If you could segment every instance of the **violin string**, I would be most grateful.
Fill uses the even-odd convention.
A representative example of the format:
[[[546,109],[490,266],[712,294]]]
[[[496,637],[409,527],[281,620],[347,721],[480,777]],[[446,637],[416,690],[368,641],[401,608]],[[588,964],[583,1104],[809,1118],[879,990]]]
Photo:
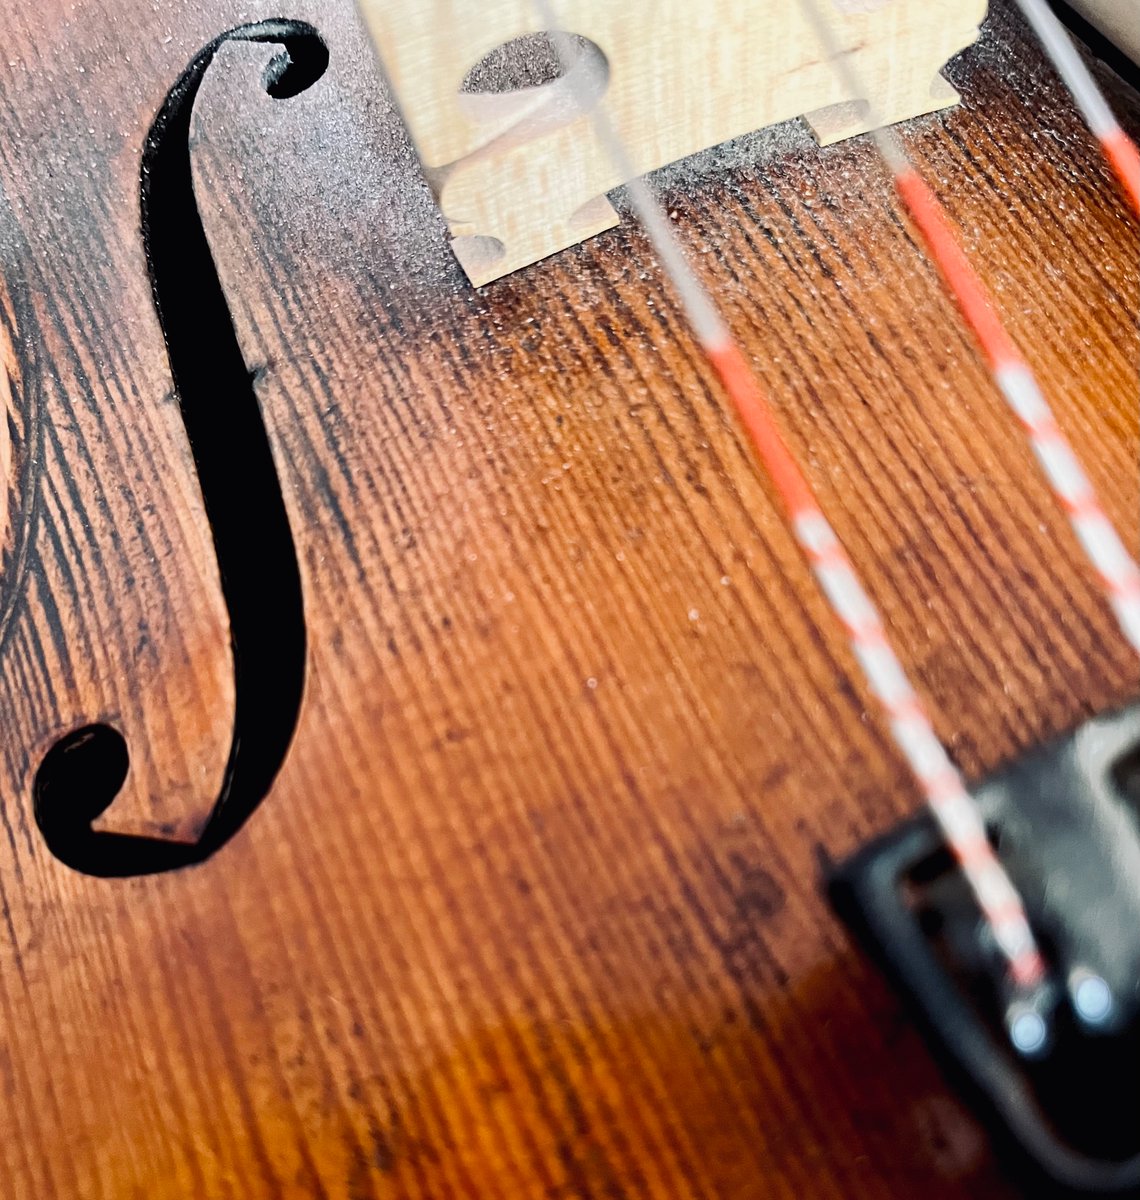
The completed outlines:
[[[868,687],[885,710],[893,740],[910,767],[976,901],[1015,986],[1028,991],[1043,982],[1046,971],[1020,897],[991,846],[979,808],[935,732],[925,708],[888,641],[882,619],[815,498],[810,485],[784,440],[773,407],[713,300],[689,264],[660,205],[634,167],[629,154],[605,107],[597,104],[591,113],[599,141],[628,185],[629,197],[675,290],[697,340],[733,404],[755,454],[766,469],[788,515],[794,535],[839,623],[843,626]],[[548,0],[533,0],[541,27],[549,31],[567,78],[573,76],[570,44]]]
[[[1065,512],[1085,554],[1097,573],[1125,638],[1140,655],[1140,569],[1108,519],[1084,469],[1057,422],[1032,371],[1005,328],[986,287],[959,244],[941,204],[909,160],[896,134],[884,125],[848,53],[839,44],[835,33],[816,0],[799,0],[847,94],[863,105],[875,140],[894,179],[895,187],[924,239],[930,255],[987,358],[994,381],[1027,434],[1042,471]]]
[[[1045,0],[1017,0],[1020,9],[1034,30],[1058,72],[1070,90],[1077,105],[1116,173],[1137,214],[1140,215],[1140,149],[1123,129],[1078,51],[1071,36]]]

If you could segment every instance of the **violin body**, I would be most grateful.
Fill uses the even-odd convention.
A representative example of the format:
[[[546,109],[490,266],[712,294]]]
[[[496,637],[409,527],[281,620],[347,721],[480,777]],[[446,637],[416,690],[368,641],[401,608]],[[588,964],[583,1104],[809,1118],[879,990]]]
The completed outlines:
[[[919,799],[633,220],[479,292],[467,283],[352,4],[298,0],[288,10],[207,0],[173,9],[129,0],[8,6],[0,84],[0,325],[8,378],[0,452],[0,854],[3,1128],[0,1194],[16,1197],[730,1197],[1005,1198],[1019,1191],[941,1077],[906,1015],[830,915],[820,884],[826,865],[915,811]],[[820,150],[799,126],[782,126],[669,169],[657,180],[678,230],[777,404],[786,432],[934,712],[938,731],[971,778],[1137,693],[1140,670],[865,139]],[[1005,2],[994,4],[980,44],[949,68],[962,107],[901,127],[921,172],[933,181],[1127,544],[1138,541],[1140,232],[1067,97]],[[328,54],[298,78],[280,60],[288,39]],[[1140,132],[1140,95],[1104,76],[1125,125]]]
[[[473,284],[484,285],[617,225],[620,219],[605,195],[629,180],[756,129],[802,116],[822,145],[868,130],[827,58],[821,56],[808,20],[797,6],[715,0],[698,8],[683,2],[630,9],[595,0],[564,5],[558,17],[575,35],[559,76],[540,82],[555,63],[533,0],[504,0],[458,9],[447,0],[362,0],[361,9],[373,34],[383,68],[452,236],[452,248]],[[948,106],[958,97],[940,74],[943,63],[976,40],[987,0],[893,0],[885,6],[851,6],[842,13],[841,36],[853,51],[860,76],[875,80],[879,118],[895,123]],[[619,164],[595,127],[594,109],[602,100],[629,162]]]

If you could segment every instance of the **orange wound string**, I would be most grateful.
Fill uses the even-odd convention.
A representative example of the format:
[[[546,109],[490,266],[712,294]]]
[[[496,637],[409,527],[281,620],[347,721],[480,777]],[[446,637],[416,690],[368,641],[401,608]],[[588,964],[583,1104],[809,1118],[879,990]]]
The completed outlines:
[[[778,428],[770,406],[738,345],[733,340],[702,347],[730,398],[757,455],[767,471],[791,518],[816,509],[817,505],[810,485],[788,448]]]
[[[1126,193],[1130,197],[1136,213],[1140,217],[1140,147],[1120,128],[1104,136],[1102,143],[1104,151],[1117,174]]]
[[[885,128],[870,104],[873,137],[894,177],[896,189],[906,205],[944,279],[989,360],[996,384],[1028,435],[1042,471],[1066,513],[1087,557],[1098,574],[1125,638],[1140,654],[1140,569],[1108,519],[1083,468],[1061,430],[1033,374],[1000,321],[987,289],[963,252],[934,193],[920,178],[893,132]],[[1079,64],[1080,70],[1070,70],[1076,96],[1098,135],[1117,125],[1090,76],[1085,88],[1081,72],[1088,76],[1071,41],[1053,17],[1040,27],[1060,65]],[[815,0],[800,1],[841,81],[854,100],[868,94],[848,56],[841,48]],[[1037,12],[1037,0],[1022,0],[1024,8]],[[1131,150],[1119,150],[1127,158]]]
[[[728,339],[702,346],[730,398],[754,450],[776,488],[790,518],[793,532],[838,620],[842,624],[869,688],[885,710],[893,739],[910,766],[954,856],[1007,963],[1011,979],[1020,988],[1031,990],[1044,980],[1047,969],[1035,943],[1022,901],[990,844],[978,806],[936,734],[928,714],[889,643],[883,622],[814,496],[811,486],[788,449],[767,399],[738,345]]]
[[[948,220],[932,191],[909,164],[897,173],[894,181],[940,272],[990,362],[995,382],[1026,432],[1043,473],[1067,515],[1087,558],[1097,573],[1124,636],[1140,655],[1140,569],[1107,517],[1087,475],[1058,424],[1032,372],[999,319],[987,289],[961,249]]]
[[[669,221],[631,164],[628,153],[603,105],[591,110],[597,136],[628,185],[629,196],[676,291],[693,332],[722,383],[757,456],[765,468],[788,513],[794,535],[849,642],[869,688],[884,708],[892,737],[915,776],[1005,961],[1014,984],[1026,990],[1043,982],[1046,971],[1020,897],[990,845],[979,808],[937,736],[925,709],[888,641],[883,622],[816,501],[811,486],[786,445],[770,402],[713,300],[684,255]],[[566,75],[571,76],[571,56],[549,0],[533,0],[541,27],[550,30]]]
[[[1136,213],[1140,216],[1140,151],[1122,128],[1076,47],[1072,38],[1046,0],[1017,0],[1019,7],[1041,41],[1050,59],[1070,90],[1077,105],[1116,173],[1125,193]]]
[[[1003,325],[985,285],[966,257],[938,200],[910,163],[899,140],[879,117],[848,53],[842,48],[816,0],[801,0],[802,8],[852,100],[867,104],[872,135],[932,258],[989,360],[994,379],[1027,435],[1044,474],[1065,511],[1089,561],[1097,571],[1124,636],[1140,654],[1140,570],[1108,520],[1084,470],[1057,423],[1035,377]],[[1136,200],[1137,150],[1116,123],[1064,31],[1051,16],[1039,29],[1058,65],[1074,89],[1075,97]],[[1018,0],[1032,20],[1046,6],[1039,0]]]
[[[994,369],[1020,362],[1021,356],[997,314],[984,286],[962,249],[941,205],[933,192],[913,167],[907,166],[894,175],[895,187],[905,204],[948,288],[957,302]]]

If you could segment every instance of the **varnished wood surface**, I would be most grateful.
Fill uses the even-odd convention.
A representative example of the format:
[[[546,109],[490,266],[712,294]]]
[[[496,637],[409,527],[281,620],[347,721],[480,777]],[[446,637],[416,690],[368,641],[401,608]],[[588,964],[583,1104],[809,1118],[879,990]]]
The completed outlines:
[[[163,96],[198,48],[232,24],[283,13],[262,3],[8,2],[0,74],[3,325],[12,342],[11,515],[0,582],[0,935],[0,1195],[24,1198],[357,1198],[1012,1197],[981,1132],[946,1089],[900,1006],[850,947],[819,894],[820,864],[915,810],[917,798],[636,229],[624,227],[478,294],[465,287],[347,2],[294,3],[328,38],[331,69],[310,92],[277,104],[259,86],[268,51],[227,47],[207,77],[194,126],[198,197],[276,452],[304,576],[311,673],[299,732],[276,788],[235,841],[199,868],[128,882],[87,878],[53,860],[31,820],[31,778],[61,732],[109,719],[132,745],[132,776],[105,821],[124,830],[179,818],[213,802],[228,747],[233,689],[217,570],[145,278],[136,182],[143,136]],[[663,178],[678,228],[776,399],[787,430],[962,766],[973,776],[1136,690],[1140,672],[865,143],[823,151],[786,129]],[[982,41],[953,71],[965,107],[909,127],[908,143],[941,193],[1129,544],[1137,545],[1140,239],[1090,141],[1002,3]],[[1127,122],[1140,130],[1140,103],[1116,88]]]

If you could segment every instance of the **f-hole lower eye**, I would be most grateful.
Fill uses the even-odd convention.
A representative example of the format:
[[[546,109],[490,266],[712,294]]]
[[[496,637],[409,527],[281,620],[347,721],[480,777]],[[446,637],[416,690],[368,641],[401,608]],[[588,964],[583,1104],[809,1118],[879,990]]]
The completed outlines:
[[[34,782],[34,801],[40,821],[58,821],[69,827],[90,824],[100,816],[114,800],[126,779],[129,768],[129,755],[126,741],[118,731],[104,723],[80,728],[56,742],[42,761]],[[69,806],[69,811],[61,811],[60,799]]]

